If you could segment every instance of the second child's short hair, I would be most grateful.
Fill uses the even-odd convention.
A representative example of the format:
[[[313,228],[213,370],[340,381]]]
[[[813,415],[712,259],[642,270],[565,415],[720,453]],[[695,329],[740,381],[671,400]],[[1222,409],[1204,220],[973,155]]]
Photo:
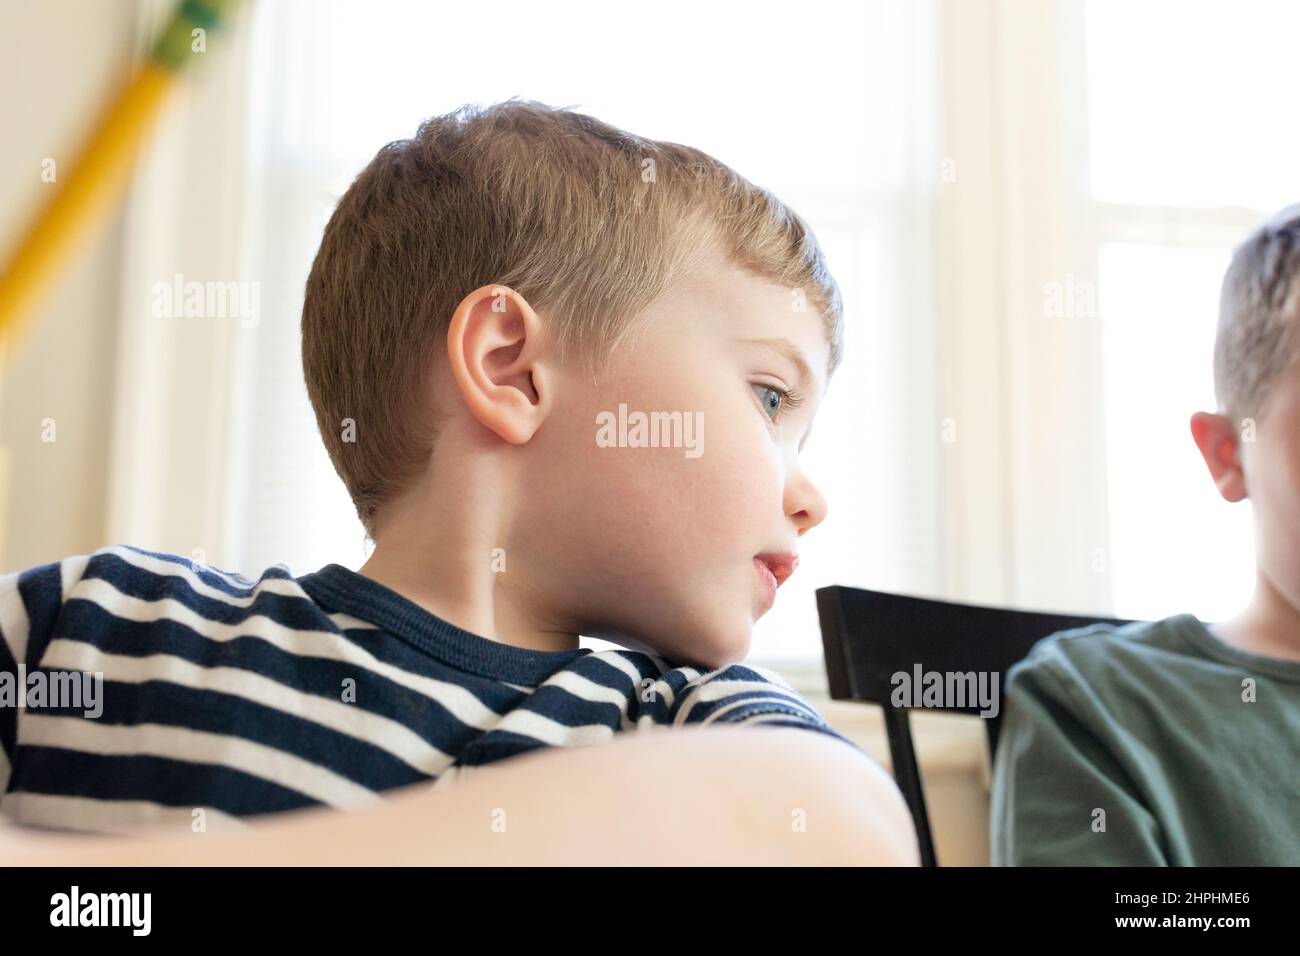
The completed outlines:
[[[1300,203],[1283,209],[1237,247],[1223,281],[1214,360],[1215,389],[1220,408],[1238,424],[1244,418],[1259,418],[1273,385],[1295,359],[1300,336],[1300,216]]]
[[[482,108],[468,106],[422,123],[414,138],[386,144],[346,191],[329,221],[307,282],[302,321],[302,355],[306,385],[324,443],[371,538],[376,511],[423,469],[437,437],[425,379],[459,301],[481,285],[511,286],[551,320],[560,354],[581,359],[593,369],[618,346],[638,315],[671,288],[706,267],[714,250],[735,265],[792,290],[792,309],[816,310],[826,324],[833,372],[842,351],[841,297],[813,234],[801,218],[770,194],[698,149],[639,137],[583,114],[530,101],[512,100]]]

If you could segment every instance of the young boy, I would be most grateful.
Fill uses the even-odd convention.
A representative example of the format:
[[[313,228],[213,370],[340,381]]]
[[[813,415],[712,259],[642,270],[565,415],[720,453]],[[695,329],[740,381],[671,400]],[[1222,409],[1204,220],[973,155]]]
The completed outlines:
[[[1223,284],[1214,365],[1219,413],[1197,412],[1190,429],[1220,494],[1232,503],[1250,497],[1254,511],[1257,580],[1253,598],[1239,616],[1208,626],[1189,614],[1121,627],[1090,627],[1059,634],[1041,643],[1008,674],[1006,720],[995,764],[991,820],[993,864],[1212,865],[1300,863],[1300,207],[1295,205],[1256,231],[1236,251]]]
[[[623,822],[592,830],[603,802],[682,837],[712,840],[720,805],[750,821],[708,860],[751,846],[771,860],[913,862],[912,823],[887,777],[774,674],[738,663],[749,653],[752,626],[797,564],[797,539],[824,519],[827,505],[798,462],[820,399],[840,356],[841,299],[813,235],[781,202],[698,150],[639,138],[581,114],[513,101],[427,120],[414,138],[383,147],[333,212],[307,283],[301,329],[305,379],[324,443],[376,548],[358,573],[334,563],[297,578],[279,564],[253,580],[166,554],[115,545],[0,580],[0,670],[53,688],[59,674],[102,675],[102,699],[33,701],[0,708],[0,813],[17,823],[75,831],[181,833],[309,807],[365,809],[383,792],[424,783],[425,792],[346,823],[318,816],[242,846],[314,847],[346,832],[357,852],[386,846],[405,860],[398,811],[442,821],[441,860],[458,844],[477,860],[486,848],[455,826],[465,813],[487,835],[502,792],[515,793],[513,837],[488,843],[504,862],[537,860],[543,826],[588,843],[564,859],[591,860]],[[591,745],[671,727],[697,730],[638,748],[654,765]],[[791,813],[807,804],[820,808],[817,839],[791,847]],[[544,763],[545,748],[584,748],[587,757]],[[629,650],[580,649],[579,634],[612,640]],[[192,858],[175,839],[149,859]],[[510,776],[499,762],[524,754],[527,774]],[[528,801],[554,795],[547,824]],[[643,769],[632,792],[614,766]],[[694,805],[661,790],[696,790]]]

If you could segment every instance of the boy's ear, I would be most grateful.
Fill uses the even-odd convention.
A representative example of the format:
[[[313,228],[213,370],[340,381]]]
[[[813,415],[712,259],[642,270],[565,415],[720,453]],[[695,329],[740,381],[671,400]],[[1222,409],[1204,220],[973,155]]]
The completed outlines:
[[[1248,497],[1241,460],[1239,437],[1231,421],[1224,415],[1198,411],[1189,419],[1192,436],[1222,497],[1229,502],[1236,502]]]
[[[453,314],[447,336],[448,358],[455,383],[469,410],[480,423],[513,445],[525,443],[533,436],[549,410],[551,395],[548,359],[541,319],[522,296],[505,285],[483,286],[466,296]]]

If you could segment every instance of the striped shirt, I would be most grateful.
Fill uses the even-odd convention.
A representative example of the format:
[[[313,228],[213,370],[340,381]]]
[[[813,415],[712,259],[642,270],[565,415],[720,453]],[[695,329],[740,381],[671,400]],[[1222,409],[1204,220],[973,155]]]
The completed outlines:
[[[578,649],[550,653],[506,645],[457,628],[386,587],[336,563],[296,578],[280,563],[253,580],[177,556],[123,546],[111,547],[0,577],[0,818],[27,825],[98,833],[179,820],[238,826],[242,817],[321,805],[343,808],[366,806],[387,790],[424,781],[440,788],[472,768],[539,748],[596,745],[621,732],[713,723],[773,724],[808,728],[847,741],[773,671],[740,663],[705,672],[638,651]]]

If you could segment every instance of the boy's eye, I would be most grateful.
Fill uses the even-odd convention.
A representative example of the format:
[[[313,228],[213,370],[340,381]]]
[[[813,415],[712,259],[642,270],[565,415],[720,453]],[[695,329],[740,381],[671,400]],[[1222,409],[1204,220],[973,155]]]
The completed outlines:
[[[759,384],[755,384],[754,386],[765,412],[775,421],[782,409],[787,394],[781,390],[771,386]]]

